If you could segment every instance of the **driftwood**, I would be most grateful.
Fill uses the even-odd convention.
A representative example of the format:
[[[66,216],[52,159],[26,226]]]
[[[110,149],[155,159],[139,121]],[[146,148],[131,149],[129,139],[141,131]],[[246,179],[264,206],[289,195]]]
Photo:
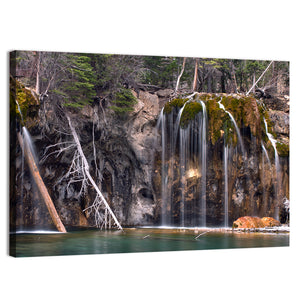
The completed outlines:
[[[75,144],[76,144],[79,155],[82,161],[82,170],[84,177],[86,177],[91,184],[94,188],[97,194],[97,196],[95,202],[95,203],[91,206],[96,208],[96,213],[98,213],[98,210],[101,205],[103,205],[105,209],[105,226],[107,222],[107,215],[106,217],[107,211],[113,219],[115,223],[120,230],[124,230],[123,229],[104,197],[99,188],[90,174],[88,162],[85,156],[80,143],[79,138],[75,129],[72,124],[69,116],[67,116],[67,118],[69,125]]]
[[[26,141],[24,142],[22,135],[18,132],[18,137],[19,143],[24,152],[25,158],[30,169],[31,174],[45,203],[49,212],[53,222],[57,229],[61,232],[67,232],[58,214],[50,196],[44,183],[41,177],[38,169],[32,154],[30,150],[30,148]]]

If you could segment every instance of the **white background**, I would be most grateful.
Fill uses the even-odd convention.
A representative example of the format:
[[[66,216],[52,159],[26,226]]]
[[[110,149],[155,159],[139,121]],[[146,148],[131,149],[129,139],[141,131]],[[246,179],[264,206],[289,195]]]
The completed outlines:
[[[1,2],[1,113],[1,207],[0,211],[1,229],[1,284],[0,292],[3,299],[131,299],[294,299],[299,296],[299,228],[299,193],[297,189],[299,177],[298,141],[299,79],[299,9],[296,1],[259,1],[255,0],[247,1],[189,1],[113,1],[56,1],[13,0]],[[283,248],[272,248],[133,254],[90,255],[40,258],[12,258],[7,256],[8,206],[8,57],[8,51],[15,50],[37,50],[160,55],[286,60],[291,62],[291,181],[291,203],[292,207],[291,246]]]

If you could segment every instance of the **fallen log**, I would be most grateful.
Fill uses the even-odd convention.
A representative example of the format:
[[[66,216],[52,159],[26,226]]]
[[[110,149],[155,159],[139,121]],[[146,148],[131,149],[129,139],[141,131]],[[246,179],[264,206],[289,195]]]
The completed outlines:
[[[18,133],[18,140],[21,147],[25,156],[26,161],[28,165],[33,178],[42,197],[46,205],[51,217],[54,224],[58,230],[59,231],[65,233],[67,232],[58,214],[50,196],[46,187],[42,179],[32,154],[29,146],[20,133]]]
[[[69,116],[67,114],[67,118],[71,132],[73,136],[74,141],[77,147],[78,152],[82,160],[83,166],[82,170],[87,178],[94,188],[99,198],[100,198],[106,209],[112,217],[115,222],[115,223],[120,230],[124,230],[123,229],[112,210],[111,209],[104,197],[99,188],[93,179],[89,171],[89,167],[88,162],[85,156],[80,143],[79,138],[76,131],[71,122],[71,120]]]

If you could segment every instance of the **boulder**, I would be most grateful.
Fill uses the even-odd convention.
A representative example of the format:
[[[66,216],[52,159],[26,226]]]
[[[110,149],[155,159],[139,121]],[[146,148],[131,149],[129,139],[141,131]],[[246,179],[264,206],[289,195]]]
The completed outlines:
[[[289,113],[286,113],[282,111],[277,111],[271,110],[268,112],[271,120],[274,124],[274,130],[276,134],[280,134],[288,136],[289,134]]]
[[[233,228],[256,228],[265,227],[264,224],[260,218],[259,217],[243,216],[245,217],[240,217],[240,218],[233,222]]]
[[[171,89],[165,89],[163,90],[158,90],[156,94],[159,96],[157,97],[166,98],[170,97],[170,95],[175,91]]]
[[[276,227],[281,225],[279,221],[274,219],[275,218],[269,217],[265,217],[261,219],[264,224],[264,227]]]
[[[264,102],[267,108],[273,110],[283,111],[284,112],[289,113],[290,105],[290,100],[288,96],[280,96],[276,97],[273,97],[264,99]]]
[[[233,228],[259,228],[270,227],[279,226],[281,225],[280,222],[271,217],[266,217],[262,218],[249,216],[239,217],[236,221],[233,222]]]

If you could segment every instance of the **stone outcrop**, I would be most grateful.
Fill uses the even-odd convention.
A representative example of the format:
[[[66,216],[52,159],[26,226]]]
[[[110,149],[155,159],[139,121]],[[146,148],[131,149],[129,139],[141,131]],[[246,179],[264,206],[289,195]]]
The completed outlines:
[[[282,224],[279,221],[274,219],[275,218],[269,217],[264,217],[261,219],[264,225],[264,227],[272,227],[279,226]]]
[[[257,217],[246,216],[238,218],[236,221],[233,222],[233,228],[258,228],[271,227],[280,226],[281,225],[279,221],[275,220],[274,218],[268,217],[261,218]]]
[[[160,90],[154,93],[140,91],[138,96],[133,92],[137,99],[134,109],[126,118],[118,118],[105,101],[100,99],[78,111],[70,111],[71,120],[80,136],[81,145],[89,164],[91,173],[122,226],[159,225],[161,220],[162,197],[161,193],[162,179],[161,175],[162,165],[161,155],[162,149],[160,133],[157,129],[157,121],[161,110],[172,95],[173,90]],[[267,150],[269,154],[270,166],[265,156],[263,161],[259,133],[264,125],[256,114],[257,110],[255,99],[250,101],[242,108],[251,112],[243,117],[240,113],[240,103],[228,100],[227,105],[231,107],[241,131],[247,156],[247,168],[241,164],[242,160],[239,151],[232,151],[229,183],[229,224],[242,215],[254,213],[261,217],[274,215],[275,191],[272,179],[275,169],[272,145],[266,141]],[[95,216],[86,210],[93,202],[95,194],[90,186],[84,194],[79,197],[80,183],[68,185],[68,181],[63,178],[73,160],[73,151],[67,151],[56,155],[51,155],[40,163],[40,172],[63,222],[67,226],[95,226]],[[217,102],[211,102],[208,113],[215,123],[209,127],[207,161],[211,162],[207,169],[206,191],[207,205],[207,226],[221,226],[224,221],[224,173],[223,154],[225,133],[232,139],[233,144],[237,145],[237,139],[233,134],[234,130],[225,113],[218,109]],[[16,193],[13,202],[17,210],[11,215],[11,222],[15,222],[17,226],[51,226],[51,220],[45,207],[39,203],[38,195],[22,160],[22,153],[17,146],[16,153]],[[43,105],[43,113],[39,115],[39,122],[33,122],[30,131],[40,159],[44,156],[45,147],[60,143],[66,136],[54,129],[56,117],[50,98]],[[284,145],[288,145],[289,137],[289,120],[287,104],[272,104],[269,116],[275,133]],[[197,186],[202,175],[201,172],[188,173],[186,189],[187,204],[186,213],[193,213],[198,206],[199,190]],[[289,197],[289,174],[288,151],[284,148],[286,155],[280,157],[283,187],[283,194]],[[173,209],[180,208],[181,183],[177,177],[172,187],[169,179],[173,176],[170,172],[167,183],[174,192],[175,203]],[[230,125],[226,130],[221,126],[221,117]],[[174,219],[179,226],[179,214],[177,209],[174,213]],[[180,159],[177,151],[174,166],[178,166]],[[193,195],[197,191],[197,200]],[[195,220],[200,217],[195,213]],[[268,220],[270,225],[273,221]],[[69,129],[65,127],[62,131]]]

